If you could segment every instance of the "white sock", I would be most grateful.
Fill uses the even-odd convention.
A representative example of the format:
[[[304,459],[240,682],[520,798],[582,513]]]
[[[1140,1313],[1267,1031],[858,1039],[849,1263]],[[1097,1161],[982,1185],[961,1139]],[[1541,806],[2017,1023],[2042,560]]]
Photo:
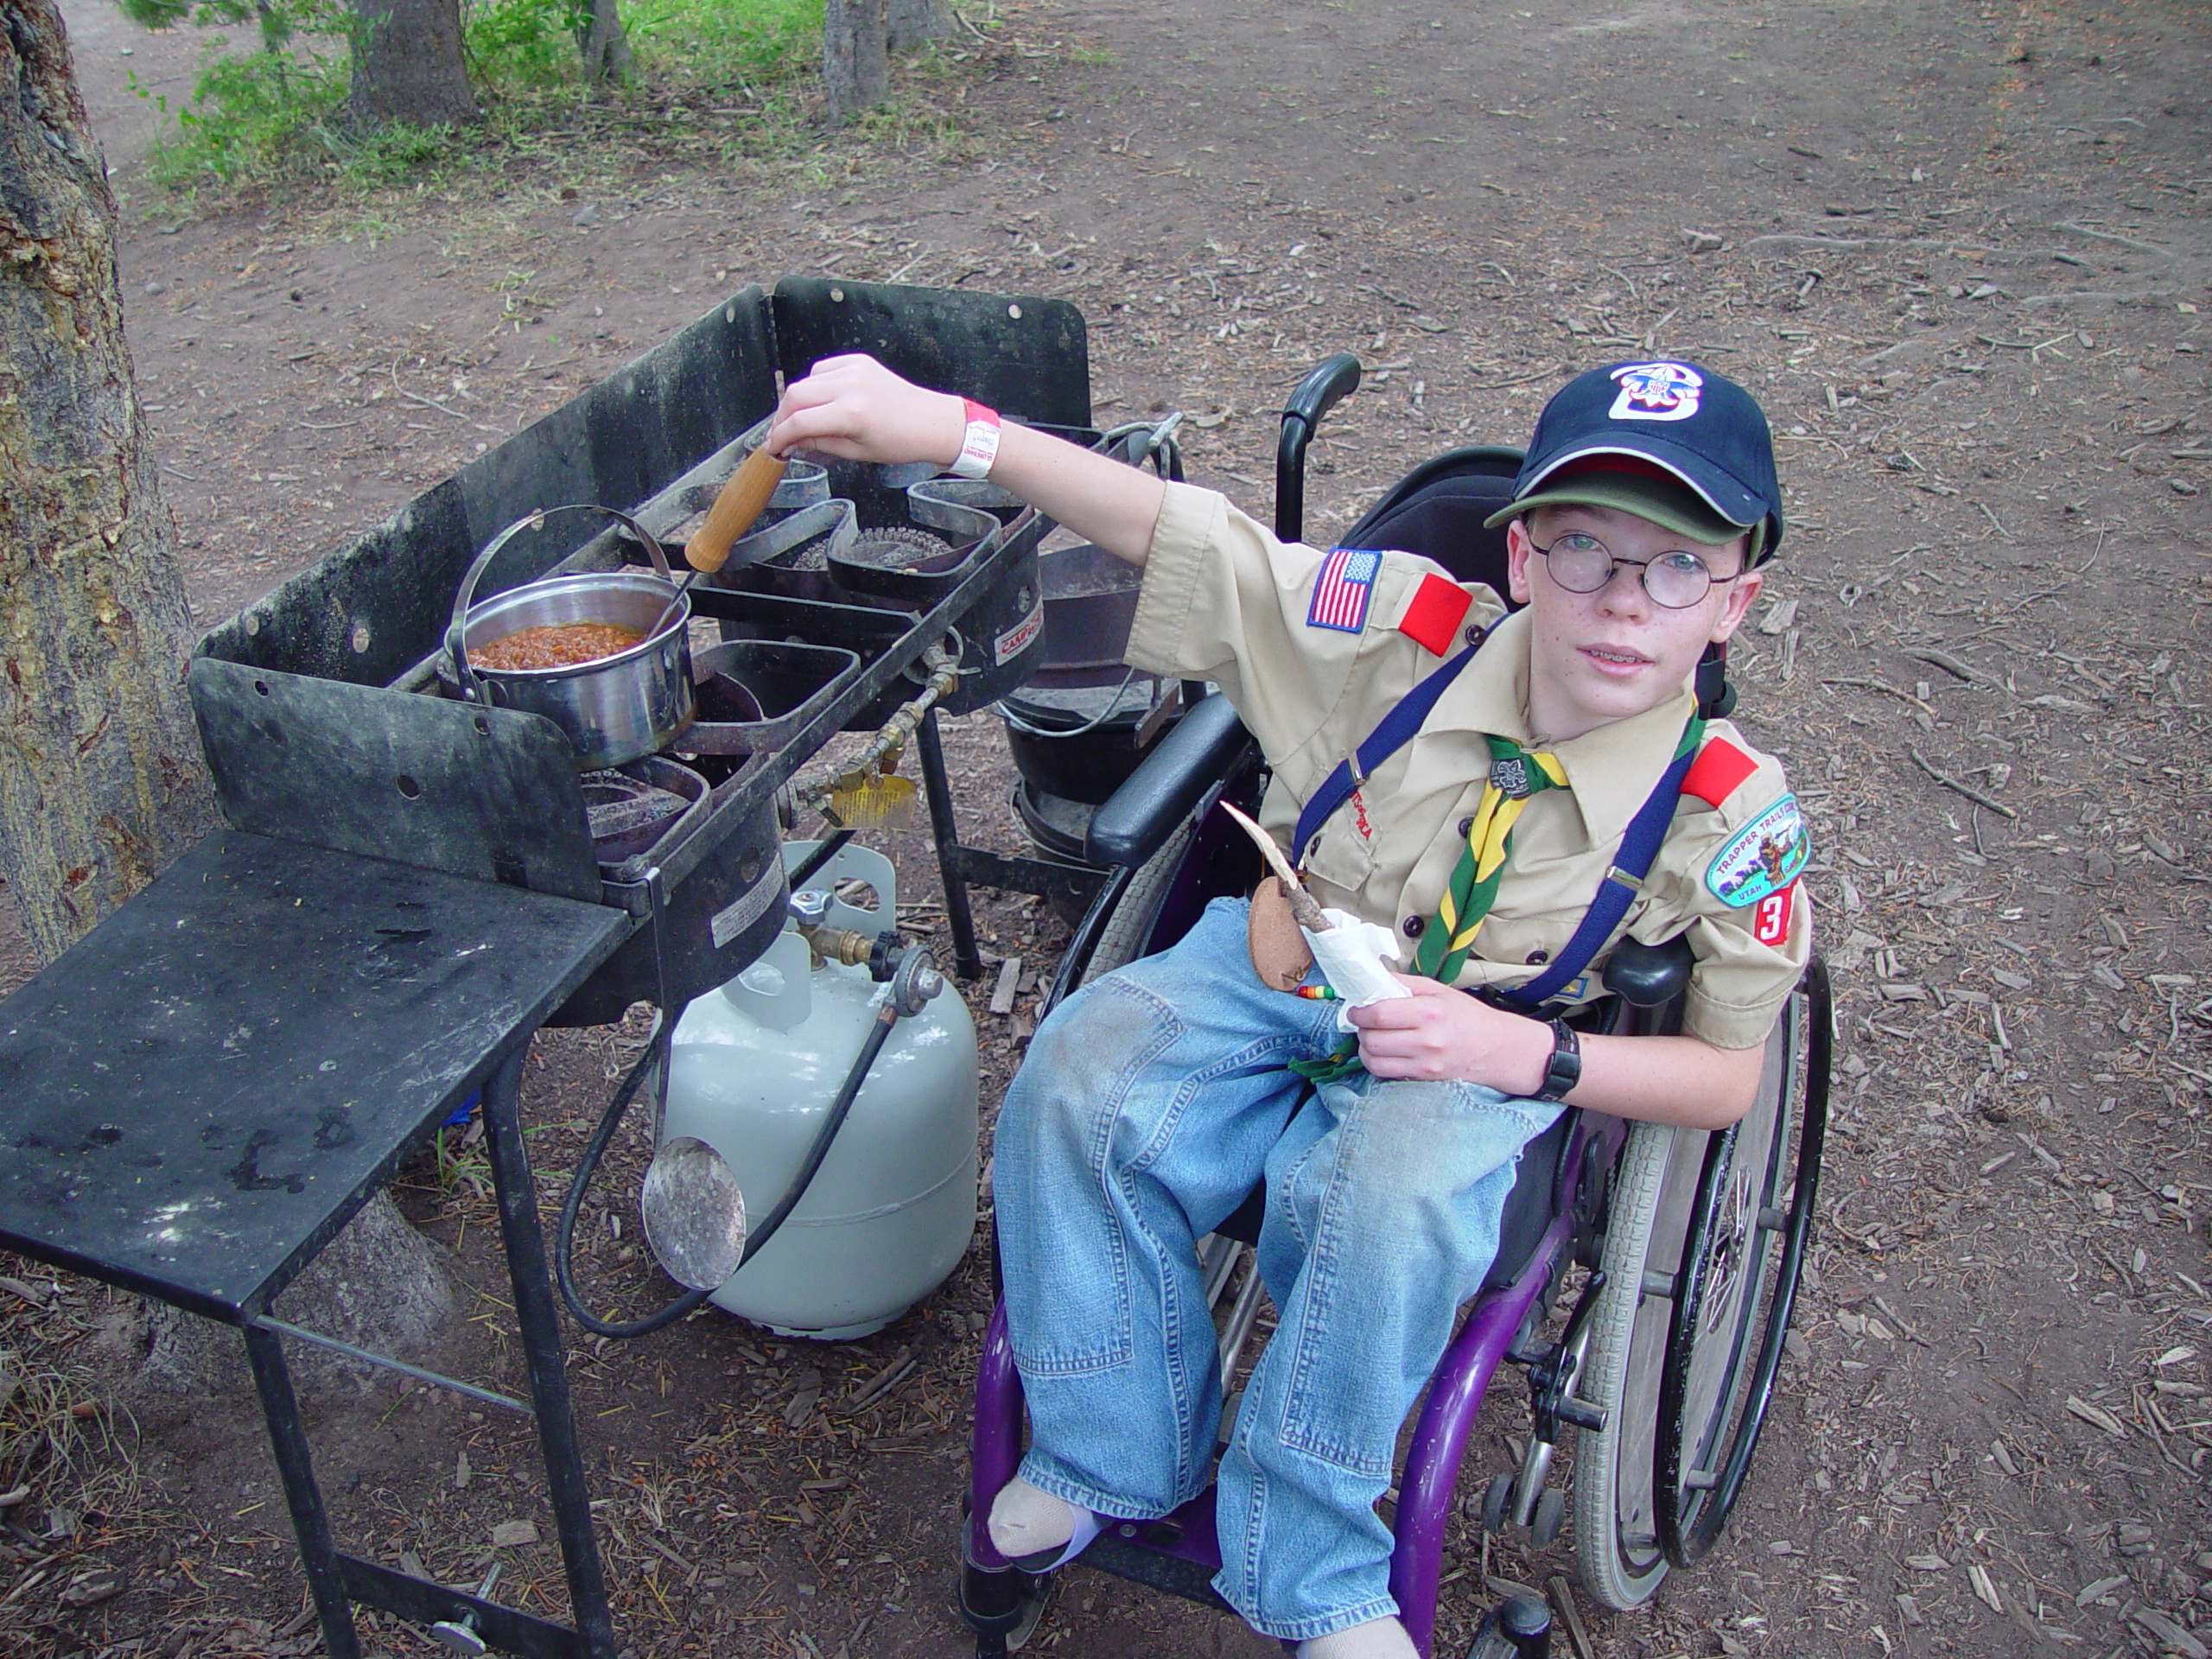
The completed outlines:
[[[988,1530],[994,1547],[1008,1560],[1017,1559],[1066,1544],[1075,1533],[1078,1515],[1074,1506],[1016,1476],[998,1493],[988,1519]]]
[[[1297,1648],[1298,1659],[1417,1659],[1417,1650],[1402,1624],[1395,1618],[1383,1618],[1306,1641]]]

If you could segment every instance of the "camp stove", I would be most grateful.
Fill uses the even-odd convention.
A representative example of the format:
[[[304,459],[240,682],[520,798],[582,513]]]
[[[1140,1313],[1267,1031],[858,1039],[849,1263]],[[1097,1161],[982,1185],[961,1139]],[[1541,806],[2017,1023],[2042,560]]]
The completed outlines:
[[[937,476],[935,469],[798,460],[722,571],[690,587],[696,718],[662,749],[616,769],[583,771],[560,729],[542,716],[455,696],[436,673],[449,607],[479,550],[512,531],[476,585],[487,596],[562,575],[615,571],[647,562],[637,530],[674,544],[766,429],[779,385],[833,353],[868,350],[907,377],[989,400],[1006,415],[1092,443],[1083,321],[1065,302],[816,280],[740,293],[678,336],[485,456],[207,637],[191,665],[190,686],[224,815],[236,829],[620,907],[633,918],[627,942],[553,1017],[556,1025],[610,1022],[639,999],[672,1009],[738,974],[775,939],[787,907],[778,798],[840,732],[874,730],[921,698],[935,664],[957,664],[933,709],[957,715],[987,706],[1023,683],[1044,638],[1036,550],[1050,523],[987,482]],[[570,503],[620,503],[628,524],[547,510]]]

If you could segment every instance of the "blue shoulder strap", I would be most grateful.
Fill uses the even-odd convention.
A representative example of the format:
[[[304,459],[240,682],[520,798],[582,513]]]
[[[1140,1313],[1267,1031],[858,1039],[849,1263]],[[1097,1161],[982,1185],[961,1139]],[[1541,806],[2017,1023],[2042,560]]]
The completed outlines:
[[[1486,632],[1455,657],[1440,665],[1395,704],[1357,748],[1352,760],[1340,762],[1303,806],[1296,827],[1290,860],[1295,866],[1313,835],[1370,774],[1418,731],[1444,691],[1468,664],[1488,635]]]
[[[1542,974],[1522,985],[1499,993],[1499,999],[1525,1011],[1533,1011],[1582,974],[1624,916],[1651,867],[1674,817],[1679,801],[1681,784],[1702,745],[1692,742],[1675,758],[1630,824],[1597,895],[1572,938]]]

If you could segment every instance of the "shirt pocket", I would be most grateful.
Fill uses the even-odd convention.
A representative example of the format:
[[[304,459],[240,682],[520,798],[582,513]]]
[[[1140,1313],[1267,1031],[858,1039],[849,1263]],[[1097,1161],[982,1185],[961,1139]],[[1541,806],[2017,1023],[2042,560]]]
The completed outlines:
[[[1373,837],[1361,834],[1357,825],[1361,805],[1357,799],[1348,799],[1317,831],[1306,850],[1302,868],[1306,876],[1327,890],[1318,894],[1325,903],[1357,911],[1361,907],[1354,901],[1365,887],[1376,868],[1376,848]]]

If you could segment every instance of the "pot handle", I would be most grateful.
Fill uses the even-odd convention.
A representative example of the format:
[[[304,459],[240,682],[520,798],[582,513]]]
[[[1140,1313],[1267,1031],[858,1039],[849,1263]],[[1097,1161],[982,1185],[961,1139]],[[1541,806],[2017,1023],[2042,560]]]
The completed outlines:
[[[674,584],[675,579],[661,544],[639,522],[622,511],[595,503],[570,503],[535,510],[500,531],[477,556],[464,575],[455,596],[445,645],[453,663],[454,682],[465,699],[491,705],[490,683],[480,682],[467,662],[465,644],[465,624],[481,574],[505,545],[523,530],[540,528],[548,514],[569,511],[583,511],[601,513],[615,519],[643,543],[658,575]]]

